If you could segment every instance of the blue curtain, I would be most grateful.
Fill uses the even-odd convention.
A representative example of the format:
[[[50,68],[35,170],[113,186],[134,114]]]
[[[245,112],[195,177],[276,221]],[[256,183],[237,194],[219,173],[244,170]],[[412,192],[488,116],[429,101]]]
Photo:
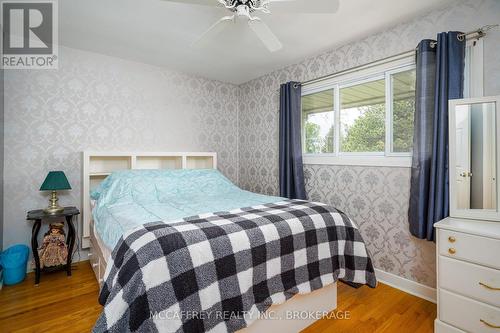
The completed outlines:
[[[292,199],[306,199],[302,155],[301,132],[301,85],[297,82],[290,82],[281,85],[280,90],[279,136],[279,174],[280,196]]]
[[[461,38],[459,32],[444,32],[437,35],[437,41],[427,40],[420,42],[417,48],[416,69],[417,78],[416,87],[416,106],[415,115],[410,197],[408,214],[411,234],[419,238],[435,242],[434,224],[449,215],[448,127],[448,99],[463,98],[463,82],[465,59],[465,40]]]

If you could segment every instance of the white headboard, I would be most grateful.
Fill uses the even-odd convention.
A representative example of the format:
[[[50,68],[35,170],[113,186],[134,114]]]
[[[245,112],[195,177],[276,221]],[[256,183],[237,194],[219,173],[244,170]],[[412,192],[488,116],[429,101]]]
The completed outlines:
[[[83,223],[82,248],[88,248],[90,245],[90,222],[92,217],[90,203],[90,191],[109,175],[115,171],[131,169],[217,169],[217,154],[213,152],[144,152],[140,153],[120,152],[95,152],[85,151],[83,154],[83,188],[82,199],[83,215],[82,219]]]

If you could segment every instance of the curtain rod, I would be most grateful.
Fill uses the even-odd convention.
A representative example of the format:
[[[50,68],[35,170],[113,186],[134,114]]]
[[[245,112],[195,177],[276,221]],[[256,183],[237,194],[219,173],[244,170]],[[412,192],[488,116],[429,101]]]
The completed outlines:
[[[386,62],[396,60],[399,58],[403,58],[414,54],[416,49],[412,49],[398,54],[387,57],[368,63],[354,67],[331,74],[305,81],[300,83],[302,85],[306,85],[318,82],[351,72],[353,72],[363,68],[370,67],[376,64],[382,64]],[[466,33],[462,33],[457,36],[462,41],[464,37],[466,40],[475,39],[479,39],[484,37],[488,31],[493,29],[499,26],[499,24],[492,25],[486,25],[478,29]],[[435,42],[430,44],[433,45],[438,44]]]
[[[477,39],[483,38],[489,30],[491,30],[499,26],[499,24],[496,24],[492,25],[486,25],[476,30],[465,33],[458,34],[457,37],[460,41],[466,40]],[[434,47],[437,43],[437,41],[435,41],[430,43],[431,47]]]
[[[466,39],[481,38],[485,36],[487,32],[491,30],[500,26],[500,24],[495,24],[491,25],[486,25],[476,30],[461,34],[458,36],[461,38],[465,37]],[[473,36],[476,35],[478,36]]]

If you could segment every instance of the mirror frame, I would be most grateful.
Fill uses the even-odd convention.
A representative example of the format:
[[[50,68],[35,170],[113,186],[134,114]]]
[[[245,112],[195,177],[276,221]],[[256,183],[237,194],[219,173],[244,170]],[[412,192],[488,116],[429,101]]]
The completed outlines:
[[[497,180],[500,173],[500,162],[498,159],[500,156],[500,142],[497,140],[500,136],[500,96],[491,96],[489,97],[484,97],[472,98],[449,100],[449,171],[450,201],[450,217],[495,221],[500,221],[500,181]],[[456,181],[456,172],[452,172],[452,166],[455,165],[456,157],[456,117],[455,112],[456,106],[462,105],[479,104],[481,103],[495,103],[495,113],[496,131],[495,129],[496,151],[495,162],[496,168],[496,210],[474,209],[458,209],[457,204]]]

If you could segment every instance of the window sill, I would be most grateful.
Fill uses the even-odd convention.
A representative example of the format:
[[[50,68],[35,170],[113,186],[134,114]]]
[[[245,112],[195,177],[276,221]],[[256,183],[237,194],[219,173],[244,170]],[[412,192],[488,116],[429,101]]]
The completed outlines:
[[[413,159],[409,156],[340,156],[324,155],[304,154],[303,159],[303,164],[330,165],[337,165],[360,166],[396,167],[401,167],[410,168]]]

